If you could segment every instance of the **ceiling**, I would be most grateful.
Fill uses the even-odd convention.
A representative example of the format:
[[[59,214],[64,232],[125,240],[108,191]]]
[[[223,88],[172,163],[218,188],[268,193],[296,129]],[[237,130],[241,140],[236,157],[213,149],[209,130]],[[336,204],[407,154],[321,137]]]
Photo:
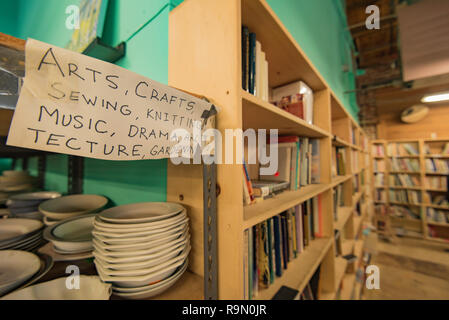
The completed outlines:
[[[362,126],[375,126],[378,122],[378,114],[385,112],[399,112],[412,105],[420,102],[423,95],[449,89],[449,75],[441,76],[417,81],[403,82],[401,66],[401,47],[398,35],[398,21],[396,13],[398,6],[416,3],[418,0],[401,1],[397,0],[346,0],[346,10],[347,20],[354,44],[353,58],[357,76],[356,80],[357,98],[360,109],[359,117]],[[380,29],[367,30],[365,24],[368,15],[365,11],[368,5],[377,5],[380,10]]]

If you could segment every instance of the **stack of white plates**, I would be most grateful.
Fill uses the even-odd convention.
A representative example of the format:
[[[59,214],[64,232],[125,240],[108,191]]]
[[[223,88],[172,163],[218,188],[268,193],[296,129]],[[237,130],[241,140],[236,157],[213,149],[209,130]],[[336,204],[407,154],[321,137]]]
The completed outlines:
[[[13,250],[0,250],[0,296],[5,294],[17,288],[35,275],[39,270],[41,266],[41,262],[38,256],[30,252]]]
[[[44,223],[47,225],[52,225],[62,220],[81,215],[97,212],[107,204],[107,198],[98,195],[82,194],[74,195],[65,196],[43,202],[39,206],[39,210],[44,216]]]
[[[44,238],[49,241],[52,242],[54,251],[59,254],[76,255],[83,253],[91,252],[93,248],[92,240],[93,222],[96,214],[89,214],[66,219],[46,228],[44,232]]]
[[[94,262],[101,279],[112,283],[113,293],[118,296],[130,299],[141,299],[151,297],[160,293],[167,289],[177,281],[187,268],[190,248],[190,238],[187,214],[185,208],[175,203],[149,202],[126,205],[112,208],[100,213],[94,220],[93,242],[94,248]]]
[[[12,249],[17,250],[31,251],[38,247],[42,241],[42,230],[44,226],[42,222],[36,220],[16,218],[11,218],[7,219],[0,219],[0,250],[8,250]]]
[[[43,215],[39,212],[38,208],[40,204],[44,201],[51,199],[57,198],[61,196],[61,194],[57,192],[45,191],[40,192],[24,193],[15,194],[10,196],[6,204],[10,212],[12,217],[33,219],[42,221]]]
[[[23,171],[5,170],[0,178],[0,191],[7,193],[11,193],[21,191],[30,190],[37,181],[37,178],[30,176],[27,171]]]

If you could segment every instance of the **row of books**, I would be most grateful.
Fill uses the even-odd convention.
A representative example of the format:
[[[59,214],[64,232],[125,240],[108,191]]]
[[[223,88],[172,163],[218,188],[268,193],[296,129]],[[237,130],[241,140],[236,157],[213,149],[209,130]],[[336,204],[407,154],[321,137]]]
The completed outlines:
[[[432,238],[444,239],[445,240],[449,242],[449,234],[448,229],[446,226],[440,227],[441,226],[436,226],[428,225],[428,236]]]
[[[399,158],[401,159],[396,158],[392,158],[391,161],[391,170],[394,171],[403,171],[418,172],[420,171],[419,162],[418,160],[414,159],[409,159]]]
[[[262,45],[256,38],[256,34],[250,31],[247,26],[242,26],[242,88],[265,101],[269,101],[269,92],[268,69],[268,61],[267,63],[265,52],[262,51]]]
[[[390,212],[391,215],[402,218],[419,219],[421,219],[420,214],[420,208],[410,208],[410,207],[394,205],[389,208]]]
[[[258,296],[259,290],[269,287],[275,281],[276,277],[281,277],[288,267],[290,262],[297,258],[310,245],[312,240],[323,236],[322,224],[322,213],[321,194],[297,206],[248,229],[244,233],[244,291],[245,299],[252,299]]]
[[[392,174],[390,175],[389,176],[389,183],[391,186],[412,187],[419,187],[420,185],[420,181],[419,177],[415,175],[401,174]]]
[[[444,223],[449,224],[449,213],[448,211],[440,210],[429,207],[428,207],[426,211],[427,221],[431,222],[440,223]]]
[[[436,206],[449,206],[449,202],[448,201],[447,196],[443,195],[434,195],[428,192],[425,192],[424,195],[424,201],[425,203],[429,203]]]
[[[381,144],[373,144],[372,147],[372,155],[376,157],[384,157],[385,155],[384,146]]]
[[[389,201],[392,202],[397,202],[415,204],[420,204],[421,202],[421,194],[419,191],[403,190],[389,190]]]
[[[426,176],[424,180],[424,184],[426,188],[435,189],[443,189],[447,190],[447,183],[448,177],[432,176]]]
[[[439,173],[449,173],[449,164],[447,160],[435,159],[427,159],[425,160],[426,172]]]
[[[286,190],[297,190],[306,185],[320,183],[320,143],[318,139],[303,138],[296,136],[280,136],[277,141],[278,149],[278,168],[274,175],[258,175],[258,179],[251,179],[248,168],[244,163],[243,168],[243,176],[244,180],[243,187],[243,201],[245,205],[264,200]]]
[[[332,176],[334,177],[338,175],[339,176],[343,176],[347,174],[346,171],[346,152],[344,147],[333,147],[332,150]]]
[[[403,156],[408,156],[412,155],[415,156],[419,155],[418,143],[391,143],[387,145],[387,152],[388,156],[392,157]]]
[[[425,154],[434,154],[449,155],[449,143],[445,143],[443,147],[433,147],[433,145],[431,149],[431,146],[429,144],[425,144],[424,146],[424,150]]]
[[[384,172],[386,171],[386,167],[385,162],[384,160],[377,160],[375,159],[373,163],[373,168],[374,172]]]

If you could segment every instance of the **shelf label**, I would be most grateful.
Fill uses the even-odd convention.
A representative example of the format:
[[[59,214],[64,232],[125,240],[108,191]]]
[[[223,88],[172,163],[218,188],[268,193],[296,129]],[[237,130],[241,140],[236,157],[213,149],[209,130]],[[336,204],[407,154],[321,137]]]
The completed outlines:
[[[214,120],[217,109],[213,104],[110,63],[31,39],[26,42],[25,58],[25,77],[8,136],[7,144],[14,146],[66,154],[109,160],[130,160],[159,159],[179,156],[192,158],[195,147],[193,140],[187,153],[185,149],[186,143],[180,143],[182,138],[179,132],[188,132],[190,137],[194,136],[195,129],[205,130],[214,126]]]

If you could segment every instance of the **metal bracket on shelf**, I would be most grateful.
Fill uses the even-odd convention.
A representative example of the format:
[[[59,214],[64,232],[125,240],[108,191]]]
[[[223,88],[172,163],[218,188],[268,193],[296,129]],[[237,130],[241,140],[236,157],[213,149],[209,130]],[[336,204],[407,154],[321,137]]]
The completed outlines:
[[[210,164],[203,164],[203,187],[204,233],[204,300],[218,300],[218,272],[217,249],[217,211],[216,200],[217,196],[216,189],[216,163]]]
[[[77,156],[69,156],[68,161],[68,194],[79,194],[83,193],[83,186],[84,164],[84,158]]]
[[[45,186],[45,179],[46,161],[46,155],[39,155],[38,158],[38,170],[39,188],[43,190]]]

